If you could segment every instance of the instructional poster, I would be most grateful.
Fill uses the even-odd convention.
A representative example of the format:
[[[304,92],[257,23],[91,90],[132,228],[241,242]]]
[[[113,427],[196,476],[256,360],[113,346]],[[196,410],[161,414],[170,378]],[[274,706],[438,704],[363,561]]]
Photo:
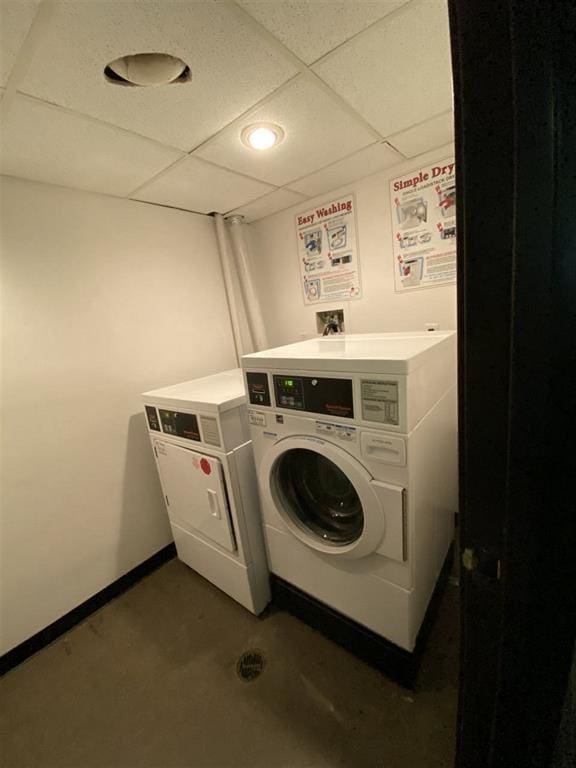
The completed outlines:
[[[299,266],[305,305],[336,300],[360,298],[361,293],[358,257],[355,198],[350,194],[296,215]]]
[[[394,179],[390,183],[390,187],[395,283],[396,291],[419,288],[425,288],[456,281],[456,217],[455,163],[453,158],[437,163],[428,165],[419,170]]]

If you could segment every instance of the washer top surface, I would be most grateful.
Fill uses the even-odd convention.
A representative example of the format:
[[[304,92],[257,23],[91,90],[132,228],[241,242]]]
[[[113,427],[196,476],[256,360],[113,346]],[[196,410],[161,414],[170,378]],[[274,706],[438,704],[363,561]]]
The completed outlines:
[[[239,406],[247,402],[241,368],[229,370],[213,375],[146,392],[142,396],[146,403],[155,403],[211,411],[223,412]]]
[[[349,334],[338,337],[321,337],[246,355],[242,358],[243,368],[261,368],[282,369],[291,368],[322,371],[356,371],[375,372],[379,371],[404,374],[414,370],[424,363],[440,345],[455,344],[456,331],[434,331],[432,332],[417,332],[366,334]]]

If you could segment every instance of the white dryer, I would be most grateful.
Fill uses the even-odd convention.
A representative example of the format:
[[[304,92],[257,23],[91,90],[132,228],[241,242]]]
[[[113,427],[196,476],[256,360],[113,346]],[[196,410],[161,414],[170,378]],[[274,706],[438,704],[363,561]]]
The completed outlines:
[[[248,355],[243,358],[249,403],[249,412],[270,568],[275,576],[408,652],[413,652],[424,615],[453,538],[454,517],[457,507],[456,333],[433,332],[354,335],[320,338]]]
[[[256,477],[246,413],[246,399],[241,369],[234,370],[144,393],[143,397],[149,432],[178,556],[184,562],[255,614],[259,614],[270,601],[269,576],[262,530]]]

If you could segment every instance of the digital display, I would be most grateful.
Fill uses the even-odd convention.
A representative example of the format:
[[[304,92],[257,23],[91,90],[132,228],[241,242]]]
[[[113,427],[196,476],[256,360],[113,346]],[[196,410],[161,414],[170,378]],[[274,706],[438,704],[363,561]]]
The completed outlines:
[[[296,378],[290,378],[282,376],[274,376],[275,396],[277,406],[286,408],[304,410],[303,378]]]

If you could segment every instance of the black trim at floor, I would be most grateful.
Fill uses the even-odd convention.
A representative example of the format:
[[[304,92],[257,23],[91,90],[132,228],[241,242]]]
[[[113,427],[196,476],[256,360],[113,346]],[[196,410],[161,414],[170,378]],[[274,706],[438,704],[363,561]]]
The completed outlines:
[[[271,573],[272,601],[274,606],[290,613],[403,686],[412,690],[415,688],[421,658],[452,568],[454,548],[452,544],[449,550],[417,638],[416,646],[413,652],[408,652],[297,588],[275,575]]]
[[[90,598],[51,624],[0,657],[0,677],[71,629],[107,603],[118,596],[146,576],[176,556],[175,543],[171,543],[131,570]]]

